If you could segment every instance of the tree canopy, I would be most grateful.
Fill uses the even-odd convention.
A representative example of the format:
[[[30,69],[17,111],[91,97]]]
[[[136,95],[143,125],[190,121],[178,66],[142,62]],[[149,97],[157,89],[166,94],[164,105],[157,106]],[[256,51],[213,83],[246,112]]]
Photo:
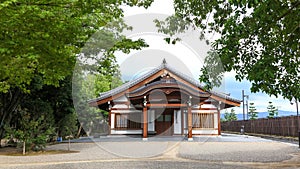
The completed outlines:
[[[30,113],[34,113],[34,117],[41,115],[42,112],[36,110],[36,106],[26,106],[21,103],[21,99],[28,99],[33,103],[48,104],[46,112],[54,116],[55,126],[62,129],[58,129],[58,133],[62,132],[64,125],[60,125],[59,121],[64,118],[71,119],[70,124],[74,125],[74,110],[72,98],[72,78],[71,78],[77,57],[88,40],[99,30],[102,37],[102,44],[90,51],[92,55],[96,52],[105,52],[104,62],[109,64],[102,64],[108,69],[112,66],[117,67],[113,53],[118,50],[128,52],[132,49],[139,49],[147,45],[141,39],[135,41],[122,36],[116,36],[121,29],[130,29],[130,27],[124,24],[121,19],[123,15],[122,5],[137,6],[142,6],[146,8],[151,4],[153,0],[91,0],[87,1],[75,0],[64,0],[58,1],[38,0],[34,1],[20,0],[6,0],[0,2],[0,82],[0,141],[3,137],[5,132],[4,126],[10,127],[14,123],[19,121],[21,113],[25,111]],[[107,28],[108,23],[115,23],[112,30]],[[35,124],[38,119],[34,118],[28,120]],[[106,69],[94,69],[98,73]],[[17,126],[16,130],[21,129],[21,125]],[[106,78],[110,75],[105,74]]]
[[[282,95],[285,98],[290,99],[295,98],[300,99],[299,83],[300,73],[300,50],[299,46],[300,40],[300,12],[300,2],[296,0],[264,1],[250,0],[252,1],[231,0],[227,1],[175,0],[174,3],[175,11],[175,15],[167,19],[166,22],[159,23],[160,30],[171,35],[176,40],[176,32],[181,32],[187,29],[187,23],[201,30],[200,38],[205,39],[205,35],[210,34],[220,35],[220,37],[211,42],[212,46],[212,50],[205,60],[205,65],[202,69],[203,74],[199,79],[213,86],[220,85],[220,74],[226,72],[235,71],[237,80],[247,79],[252,83],[251,90],[253,92],[261,91],[274,96]],[[224,69],[212,69],[220,64],[215,62],[216,53],[220,59]],[[183,20],[181,22],[173,18],[179,18]],[[177,24],[170,24],[172,22]]]
[[[11,88],[18,87],[24,91],[28,91],[28,85],[36,74],[40,74],[44,84],[53,85],[58,85],[60,80],[72,73],[72,69],[75,62],[75,54],[78,54],[84,44],[91,36],[94,33],[102,27],[113,21],[118,20],[123,16],[123,12],[120,7],[122,4],[142,6],[147,7],[151,4],[152,0],[143,0],[139,1],[131,0],[91,0],[84,2],[80,0],[67,0],[57,1],[39,0],[35,1],[19,0],[7,0],[0,3],[0,24],[0,38],[1,42],[0,47],[0,92],[7,92]]]

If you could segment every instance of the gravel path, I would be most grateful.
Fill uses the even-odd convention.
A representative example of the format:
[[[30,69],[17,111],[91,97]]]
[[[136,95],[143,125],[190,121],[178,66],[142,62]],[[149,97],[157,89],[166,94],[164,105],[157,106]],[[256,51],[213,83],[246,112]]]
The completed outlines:
[[[53,162],[77,161],[90,160],[99,160],[114,159],[118,158],[118,157],[104,151],[98,146],[94,143],[78,143],[74,144],[71,144],[71,150],[78,151],[80,152],[78,153],[58,154],[50,155],[28,156],[0,156],[0,166],[3,164],[24,164],[28,163]],[[52,145],[47,147],[48,150],[67,150],[67,144],[55,144],[57,145]]]
[[[222,142],[215,143],[217,142],[212,142],[200,143],[195,142],[191,143],[181,143],[179,151],[179,157],[198,160],[219,161],[225,161],[248,162],[276,162],[286,160],[292,158],[291,154],[296,153],[300,153],[300,149],[297,146],[278,142]]]
[[[0,168],[90,168],[175,168],[238,168],[252,162],[261,162],[269,164],[272,162],[280,162],[284,160],[291,159],[291,154],[296,154],[300,157],[300,150],[297,145],[277,142],[254,137],[248,137],[236,135],[227,135],[223,137],[201,137],[195,138],[193,142],[181,141],[156,141],[154,140],[145,142],[141,141],[127,142],[127,139],[120,142],[110,142],[107,140],[103,142],[87,143],[71,143],[71,150],[80,151],[77,153],[48,155],[32,156],[0,156]],[[68,144],[64,143],[46,147],[49,150],[66,150]],[[292,162],[296,167],[300,167],[300,163],[299,158],[295,158]],[[284,162],[284,164],[289,164]]]
[[[35,166],[28,166],[8,167],[5,169],[13,169],[17,168],[20,169],[38,169],[42,168],[53,169],[155,169],[159,168],[164,169],[168,168],[175,169],[221,169],[219,168],[226,169],[238,169],[242,168],[244,169],[251,168],[251,167],[235,165],[231,165],[220,163],[202,163],[195,161],[188,162],[168,161],[117,161],[115,162],[98,162],[80,163],[76,163],[58,164],[43,166],[39,165]]]

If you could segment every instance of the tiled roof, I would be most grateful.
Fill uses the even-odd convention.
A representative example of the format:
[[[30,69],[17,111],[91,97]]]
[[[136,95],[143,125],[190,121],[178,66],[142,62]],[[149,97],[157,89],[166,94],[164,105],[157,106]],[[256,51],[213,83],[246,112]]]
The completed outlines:
[[[202,89],[204,88],[200,83],[191,77],[179,71],[168,65],[164,59],[163,63],[159,66],[158,67],[153,69],[137,78],[122,85],[116,88],[106,92],[100,93],[100,95],[98,98],[89,100],[90,103],[105,99],[115,95],[121,92],[123,92],[130,88],[139,83],[158,72],[164,69],[176,75],[186,81]],[[241,100],[236,99],[229,96],[225,94],[216,92],[214,91],[206,91],[211,94],[225,99],[228,100],[236,102],[241,102]]]

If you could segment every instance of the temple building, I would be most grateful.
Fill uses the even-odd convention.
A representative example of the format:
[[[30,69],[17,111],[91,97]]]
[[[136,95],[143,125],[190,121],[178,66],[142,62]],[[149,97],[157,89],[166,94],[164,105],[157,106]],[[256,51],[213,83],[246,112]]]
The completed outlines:
[[[192,140],[195,135],[221,135],[220,116],[220,110],[236,106],[240,106],[240,100],[231,97],[225,94],[206,90],[201,86],[199,82],[175,69],[168,65],[164,59],[162,64],[156,68],[127,83],[109,91],[100,94],[100,97],[90,100],[89,104],[109,112],[109,134],[114,135],[119,134],[123,134],[127,135],[132,134],[142,136],[143,140],[147,140],[149,135],[170,136],[179,135],[183,135],[187,136],[188,140]]]

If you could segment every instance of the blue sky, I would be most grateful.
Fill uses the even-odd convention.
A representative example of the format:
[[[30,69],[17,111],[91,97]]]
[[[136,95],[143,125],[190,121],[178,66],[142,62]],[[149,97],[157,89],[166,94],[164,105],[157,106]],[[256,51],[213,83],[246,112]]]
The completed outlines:
[[[246,91],[245,92],[245,95],[249,95],[249,98],[248,103],[253,102],[256,108],[259,112],[265,112],[267,111],[268,101],[272,101],[274,106],[281,110],[287,111],[296,112],[296,109],[295,104],[291,105],[289,100],[283,99],[282,95],[277,98],[274,96],[270,96],[266,94],[261,92],[255,93],[251,93],[250,88],[251,88],[251,84],[248,80],[244,80],[241,82],[236,81],[233,75],[226,76],[225,74],[225,89],[226,93],[230,93],[232,97],[242,99],[242,90]],[[242,113],[242,108],[235,108],[236,112],[238,113]]]
[[[192,46],[196,43],[187,44],[183,43],[179,43],[175,45],[168,45],[162,40],[164,36],[156,33],[152,33],[147,30],[144,34],[138,33],[132,33],[129,37],[133,39],[141,38],[146,39],[146,41],[151,47],[141,51],[134,51],[127,55],[120,53],[117,54],[117,60],[121,68],[121,71],[124,79],[129,80],[141,73],[159,65],[164,57],[168,62],[184,73],[197,79],[198,79],[200,69],[203,64],[204,57],[210,46],[206,46],[201,42],[197,42],[197,46]],[[258,93],[250,93],[251,82],[245,80],[241,82],[237,82],[234,78],[234,72],[230,72],[225,74],[222,87],[219,90],[223,92],[228,93],[233,97],[238,99],[242,99],[242,90],[245,90],[245,94],[249,96],[249,103],[253,102],[259,112],[263,112],[267,111],[268,102],[272,101],[276,107],[280,110],[290,111],[295,112],[296,110],[295,104],[291,106],[290,101],[284,99],[280,96],[277,98],[268,96],[268,95],[260,92]],[[150,15],[154,13],[158,14],[171,15],[174,11],[172,4],[172,0],[155,0],[151,7],[146,10],[138,7],[124,7],[125,20],[126,18],[136,19],[131,16],[142,15],[144,18],[146,14]],[[140,26],[140,29],[146,29],[142,22],[136,21],[136,26]],[[186,42],[194,41],[196,36],[193,34],[189,34],[190,38]],[[241,107],[234,108],[236,113],[240,114],[243,112]],[[219,37],[216,36],[212,37],[207,37],[211,40]],[[132,29],[135,29],[134,25]]]

